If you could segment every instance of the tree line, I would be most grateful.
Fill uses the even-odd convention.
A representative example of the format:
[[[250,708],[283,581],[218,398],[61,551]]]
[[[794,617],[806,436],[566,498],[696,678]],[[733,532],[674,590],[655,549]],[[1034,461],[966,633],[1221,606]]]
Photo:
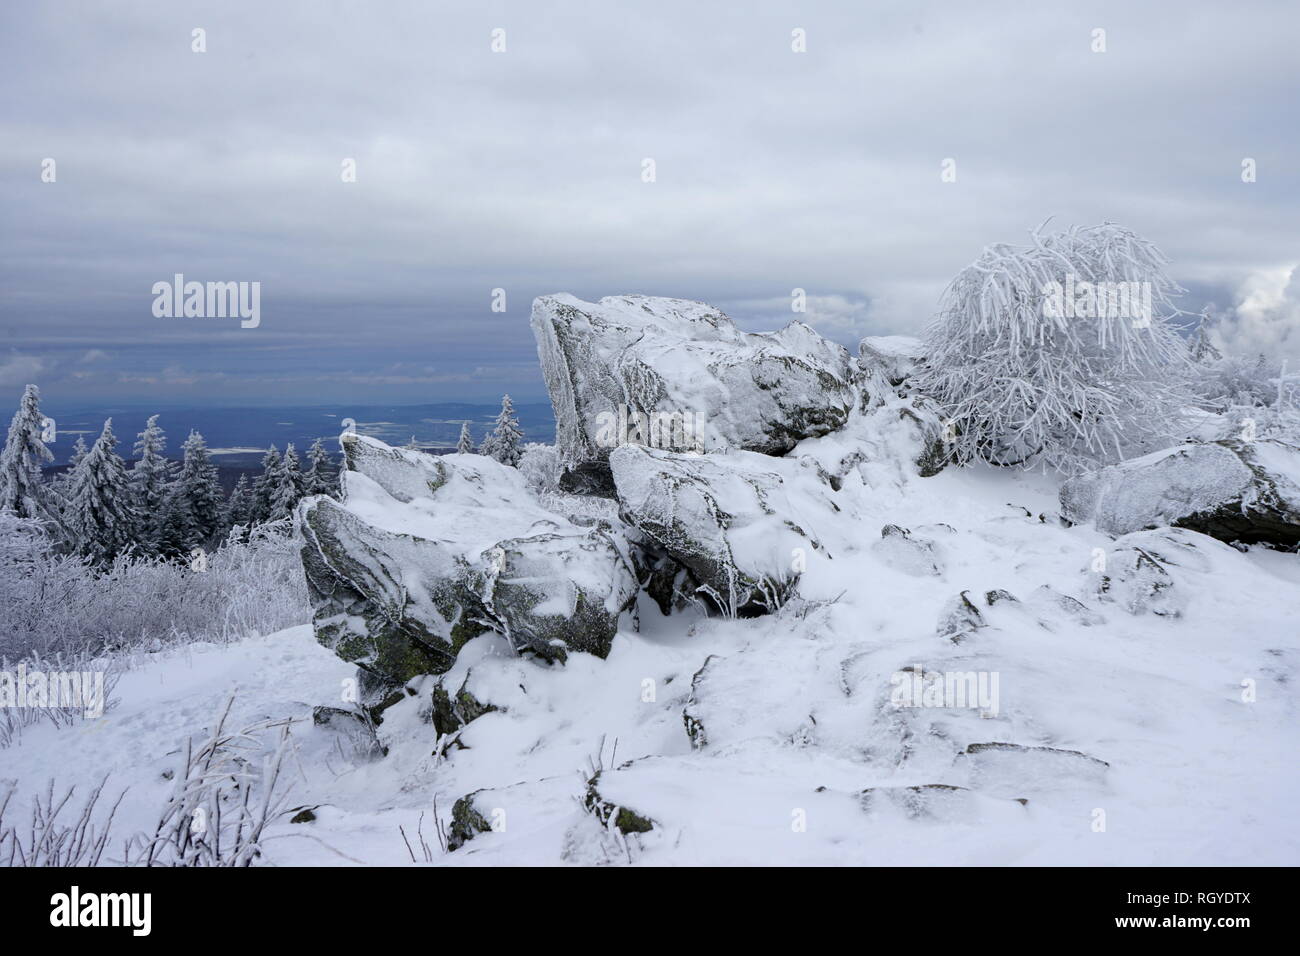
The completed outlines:
[[[318,437],[301,460],[292,442],[281,452],[273,445],[262,459],[262,472],[251,482],[242,474],[228,496],[223,492],[218,472],[202,435],[193,429],[182,445],[179,461],[166,457],[167,439],[154,414],[133,443],[134,459],[129,467],[117,450],[119,443],[109,418],[91,446],[79,435],[67,471],[46,481],[42,468],[54,460],[43,438],[46,420],[39,408],[39,388],[28,384],[11,423],[0,459],[0,510],[43,523],[64,549],[104,563],[129,550],[144,556],[180,558],[217,545],[234,531],[289,518],[301,498],[314,495],[338,495],[339,471]],[[522,434],[508,394],[493,428],[478,451],[511,466],[519,464]],[[463,424],[457,452],[475,453],[467,424]]]

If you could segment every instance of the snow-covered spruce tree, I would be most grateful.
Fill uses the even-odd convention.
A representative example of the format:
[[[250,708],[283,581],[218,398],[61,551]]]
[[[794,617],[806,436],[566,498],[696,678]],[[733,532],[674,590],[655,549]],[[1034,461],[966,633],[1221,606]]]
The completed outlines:
[[[130,476],[137,516],[135,540],[144,553],[156,553],[168,484],[173,478],[172,464],[165,455],[166,443],[165,434],[158,424],[158,415],[153,415],[147,421],[145,430],[138,434],[133,450],[137,458],[132,467]]]
[[[468,423],[463,421],[456,449],[458,454],[470,454],[474,453],[475,449]]]
[[[136,526],[136,516],[126,465],[115,450],[118,443],[108,418],[104,424],[101,435],[79,463],[73,475],[65,518],[66,526],[76,550],[97,562],[107,562],[133,543]]]
[[[953,456],[962,463],[981,458],[999,464],[1038,465],[1072,473],[1171,442],[1191,395],[1187,384],[1190,365],[1186,347],[1169,320],[1178,313],[1169,298],[1183,291],[1162,271],[1167,261],[1155,246],[1116,224],[1106,223],[1045,235],[1035,229],[1030,246],[991,245],[948,285],[938,316],[926,331],[927,361],[914,384],[944,407]]]
[[[304,483],[294,445],[289,443],[282,458],[278,462],[274,471],[270,487],[269,510],[270,520],[281,520],[290,516],[303,494]]]
[[[1192,360],[1201,365],[1210,365],[1222,359],[1222,354],[1212,341],[1207,317],[1202,314],[1202,319],[1195,332],[1189,342],[1189,353]]]
[[[44,418],[39,409],[39,389],[34,385],[27,385],[18,409],[12,419],[5,445],[0,454],[0,511],[9,510],[17,516],[57,522],[56,508],[42,477],[42,466],[54,459],[42,440]]]
[[[155,547],[155,553],[163,557],[172,558],[187,556],[198,543],[197,534],[179,482],[173,480],[166,489],[159,519],[157,523],[157,537]]]
[[[329,455],[325,449],[321,439],[317,437],[310,448],[308,454],[308,468],[304,474],[304,495],[333,495],[336,490],[336,477],[331,466]]]
[[[247,527],[250,522],[249,517],[251,502],[247,475],[241,474],[231,492],[226,504],[224,515],[224,525],[228,530],[237,526]]]
[[[49,489],[55,504],[63,513],[67,511],[72,479],[77,466],[85,457],[89,450],[83,435],[78,435],[71,454],[67,468],[63,473],[55,477],[49,484]]]
[[[485,440],[481,449],[481,453],[492,457],[504,464],[516,466],[522,453],[521,448],[521,441],[523,434],[515,414],[509,394],[503,396],[501,409],[492,432]]]
[[[254,523],[260,523],[270,520],[271,510],[271,497],[281,465],[281,457],[276,446],[272,445],[264,456],[262,462],[263,471],[254,482],[254,486],[250,519]]]
[[[76,466],[81,462],[89,452],[89,448],[83,435],[78,435],[69,459],[69,470],[75,470]]]
[[[205,441],[199,432],[191,431],[183,446],[183,457],[180,470],[175,483],[176,492],[185,514],[190,549],[212,543],[222,529],[224,495],[221,489],[218,471],[211,461]]]

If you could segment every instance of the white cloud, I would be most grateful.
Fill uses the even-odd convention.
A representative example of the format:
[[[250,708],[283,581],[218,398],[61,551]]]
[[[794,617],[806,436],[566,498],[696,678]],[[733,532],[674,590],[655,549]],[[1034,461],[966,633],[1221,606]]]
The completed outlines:
[[[1233,310],[1218,323],[1215,333],[1219,346],[1225,353],[1247,356],[1263,353],[1271,360],[1286,359],[1292,369],[1300,368],[1300,265],[1258,271],[1250,275],[1239,288]]]
[[[11,352],[9,357],[0,363],[0,385],[6,386],[15,385],[24,385],[35,382],[37,378],[47,367],[45,360],[37,356],[15,352]]]

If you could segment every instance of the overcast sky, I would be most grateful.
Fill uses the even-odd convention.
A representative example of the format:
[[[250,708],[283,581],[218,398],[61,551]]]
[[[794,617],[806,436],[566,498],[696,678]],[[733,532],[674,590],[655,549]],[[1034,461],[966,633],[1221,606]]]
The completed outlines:
[[[1159,244],[1192,312],[1211,301],[1227,312],[1221,336],[1234,349],[1300,356],[1300,3],[1278,2],[808,2],[804,3],[522,2],[61,2],[0,6],[0,405],[11,406],[29,380],[53,401],[223,404],[491,401],[507,390],[524,402],[545,397],[528,317],[534,295],[565,290],[586,298],[633,292],[708,300],[756,331],[789,322],[791,289],[807,289],[810,324],[852,348],[863,334],[916,333],[930,317],[946,282],[992,241],[1020,242],[1033,225],[1119,221]],[[242,330],[237,319],[155,318],[151,286],[179,272],[189,280],[261,282],[261,326]],[[507,311],[492,313],[492,289],[505,289]],[[1242,159],[1255,159],[1257,182],[1242,182]],[[341,181],[344,159],[356,160],[356,182]],[[956,182],[942,182],[941,163],[955,159]],[[792,51],[793,30],[806,31],[806,53]],[[194,28],[205,30],[206,53],[192,51]],[[46,158],[55,159],[56,181],[41,181]],[[1105,29],[1105,53],[1093,52],[1095,28]],[[492,51],[494,29],[504,30],[505,52]],[[644,159],[655,161],[655,182],[643,182]]]

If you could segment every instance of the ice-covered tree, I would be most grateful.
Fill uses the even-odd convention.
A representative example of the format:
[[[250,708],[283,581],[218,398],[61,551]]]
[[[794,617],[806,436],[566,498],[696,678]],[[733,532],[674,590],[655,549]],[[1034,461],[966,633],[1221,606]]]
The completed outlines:
[[[1208,363],[1206,377],[1197,390],[1213,405],[1220,408],[1233,407],[1266,407],[1275,402],[1278,393],[1277,380],[1281,373],[1280,361],[1271,361],[1262,353],[1252,357],[1228,355]]]
[[[272,494],[277,482],[282,460],[278,449],[272,444],[262,459],[262,472],[254,482],[253,498],[250,518],[253,523],[259,523],[270,520]]]
[[[278,520],[290,516],[303,494],[304,483],[297,456],[293,443],[289,443],[272,474],[269,497],[269,520]]]
[[[186,538],[189,549],[210,543],[221,532],[224,498],[217,469],[211,461],[205,441],[199,432],[191,431],[183,446],[183,457],[180,469],[173,486],[184,517]]]
[[[1210,321],[1207,315],[1202,314],[1202,319],[1189,342],[1189,353],[1193,361],[1202,365],[1209,365],[1222,359],[1222,353],[1214,344],[1210,336]]]
[[[65,523],[74,544],[78,551],[97,561],[109,561],[134,541],[136,517],[127,470],[124,462],[115,450],[118,443],[109,420],[105,421],[101,434],[76,467],[69,491]]]
[[[468,423],[463,421],[457,445],[457,453],[462,454],[469,454],[474,453],[475,449]]]
[[[39,409],[39,389],[34,385],[27,385],[18,409],[12,419],[5,445],[0,454],[0,510],[11,510],[16,516],[57,522],[57,513],[48,489],[42,479],[42,466],[54,459],[43,440],[44,418]]]
[[[87,454],[89,450],[88,446],[83,435],[78,435],[73,447],[69,460],[69,470],[75,470],[76,467]]]
[[[167,485],[157,525],[157,537],[153,548],[157,554],[167,557],[179,557],[188,555],[198,544],[188,507],[178,482],[174,481]]]
[[[248,526],[250,522],[251,501],[247,476],[241,474],[231,492],[226,504],[224,515],[224,525],[228,529],[238,526]]]
[[[510,395],[503,396],[502,405],[493,430],[485,440],[480,453],[487,454],[506,465],[516,466],[521,455],[521,441],[523,434],[516,417]]]
[[[325,449],[321,439],[317,438],[310,447],[308,454],[308,467],[304,475],[304,495],[334,494],[336,487],[336,477],[331,466],[329,455]]]
[[[979,458],[1002,464],[1026,463],[1074,473],[1171,439],[1189,400],[1187,349],[1169,319],[1178,313],[1170,298],[1182,291],[1163,271],[1167,261],[1155,246],[1116,224],[1108,223],[1045,235],[1035,229],[1028,247],[990,246],[948,285],[938,316],[926,332],[927,363],[914,383],[941,404],[948,420],[946,436],[955,459],[964,462]]]
[[[166,443],[165,433],[158,424],[158,415],[153,415],[147,420],[145,429],[138,434],[134,447],[136,459],[131,469],[130,477],[138,519],[135,537],[142,549],[148,552],[156,551],[168,485],[173,477],[173,466],[165,455]]]
[[[50,483],[50,490],[57,505],[63,512],[67,510],[72,478],[77,466],[89,451],[83,435],[78,435],[71,454],[67,468],[63,473],[55,477]]]

